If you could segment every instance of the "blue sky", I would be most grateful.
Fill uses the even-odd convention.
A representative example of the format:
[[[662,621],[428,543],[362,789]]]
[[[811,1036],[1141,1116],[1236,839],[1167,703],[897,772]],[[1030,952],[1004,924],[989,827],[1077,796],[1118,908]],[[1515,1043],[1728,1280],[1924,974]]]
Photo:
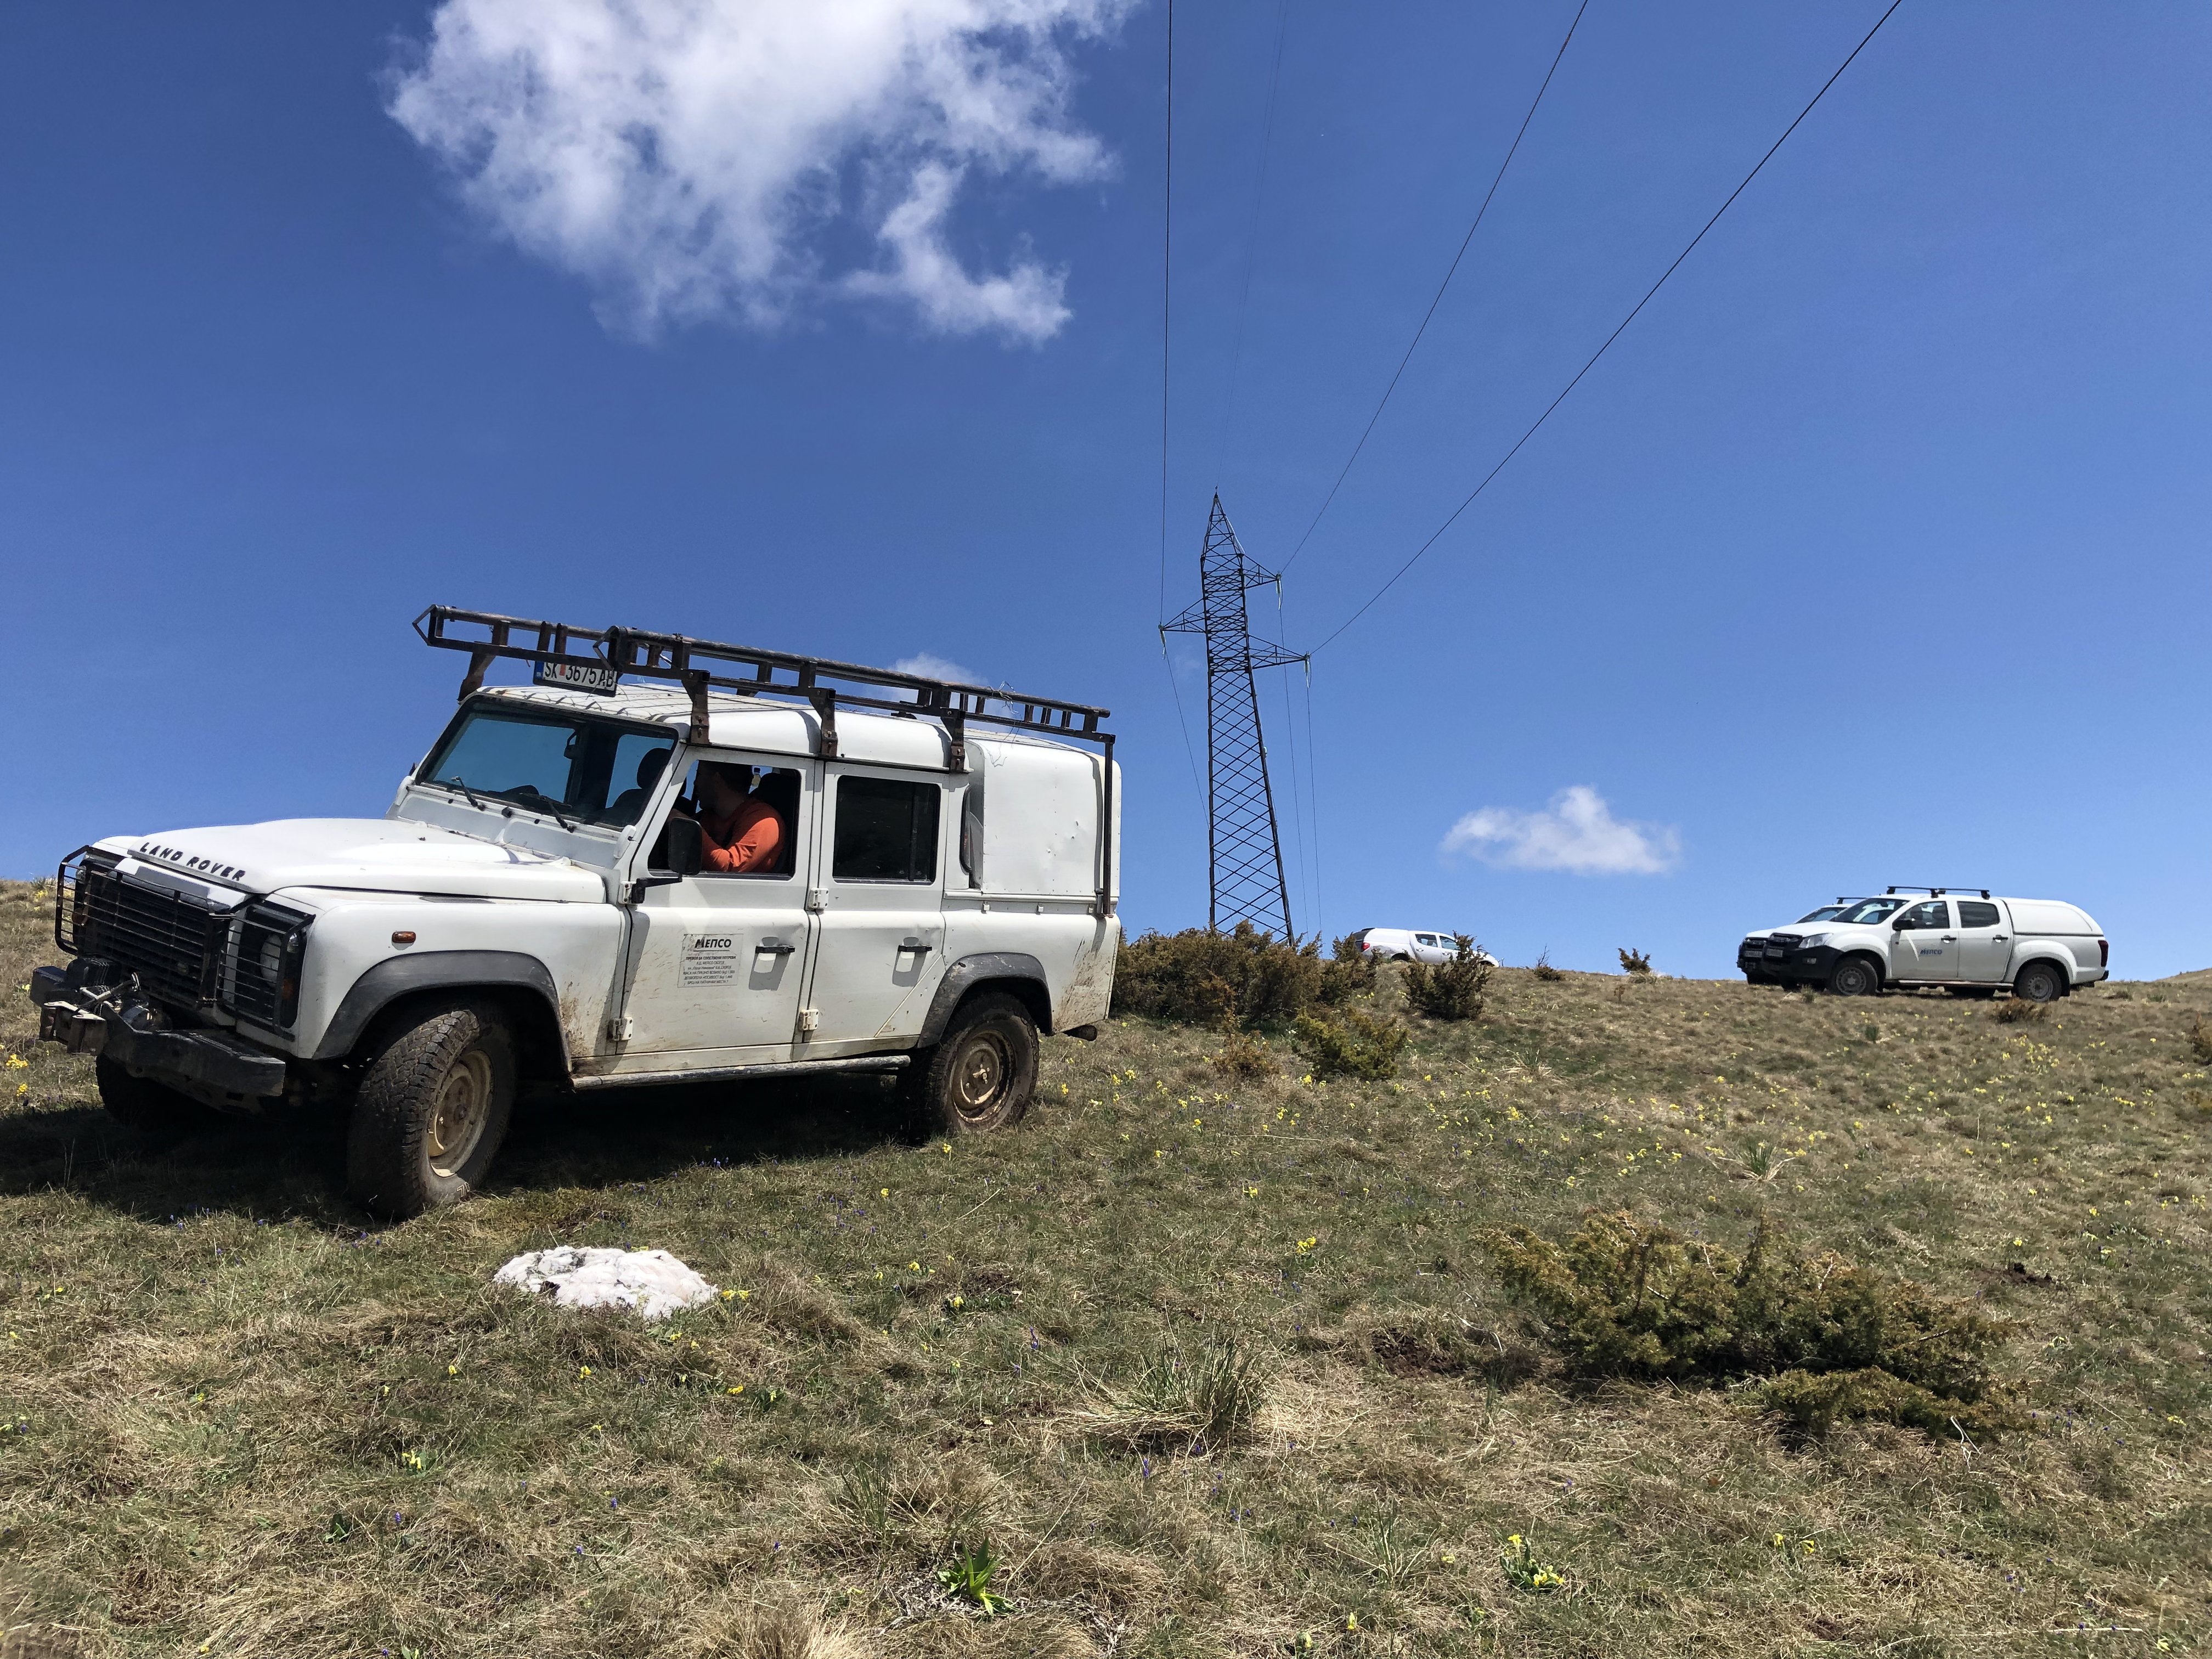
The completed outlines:
[[[1127,777],[1125,915],[1135,927],[1204,920],[1204,815],[1159,648],[1161,9],[1093,0],[978,0],[975,15],[1059,20],[1044,33],[965,37],[933,5],[881,0],[876,36],[823,46],[794,7],[667,50],[705,91],[661,152],[679,191],[579,207],[526,147],[486,162],[498,77],[429,52],[431,6],[14,8],[0,27],[0,542],[13,608],[0,869],[30,876],[95,835],[292,815],[378,812],[449,708],[457,662],[415,643],[406,621],[429,601],[687,632],[874,662],[930,652],[1008,684],[1113,705]],[[1741,932],[1893,880],[1968,883],[2077,901],[2102,920],[2130,977],[2206,965],[2208,522],[2212,15],[2180,5],[1906,4],[1553,421],[1404,581],[1316,659],[1310,686],[1263,686],[1277,760],[1311,789],[1291,846],[1299,925],[1467,927],[1509,961],[1607,968],[1626,944],[1672,973],[1725,974]],[[1298,1],[1181,9],[1167,605],[1188,601],[1209,495],[1218,488],[1253,556],[1279,564],[1300,538],[1408,339],[1565,31],[1572,5],[1333,7]],[[1880,6],[1638,8],[1595,0],[1391,409],[1286,581],[1282,624],[1293,644],[1325,636],[1440,522],[1612,328],[1879,15]],[[594,20],[598,0],[473,0],[441,21],[522,28]],[[1264,195],[1254,197],[1279,22],[1284,41]],[[1178,667],[1193,740],[1202,740],[1203,677]]]

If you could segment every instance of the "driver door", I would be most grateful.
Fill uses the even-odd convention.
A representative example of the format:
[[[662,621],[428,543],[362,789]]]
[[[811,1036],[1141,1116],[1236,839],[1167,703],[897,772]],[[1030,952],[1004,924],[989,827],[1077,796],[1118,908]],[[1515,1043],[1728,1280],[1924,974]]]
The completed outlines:
[[[792,757],[693,751],[696,760],[752,766],[763,778],[755,791],[786,819],[780,855],[769,870],[747,873],[703,872],[647,890],[632,911],[626,1038],[618,1042],[616,1071],[652,1071],[790,1059],[795,1037],[812,919],[805,907],[805,850],[818,811],[820,766]]]
[[[1909,907],[1893,925],[1893,977],[1911,981],[1942,981],[1958,978],[1958,936],[1952,926],[1949,900],[1936,898]]]

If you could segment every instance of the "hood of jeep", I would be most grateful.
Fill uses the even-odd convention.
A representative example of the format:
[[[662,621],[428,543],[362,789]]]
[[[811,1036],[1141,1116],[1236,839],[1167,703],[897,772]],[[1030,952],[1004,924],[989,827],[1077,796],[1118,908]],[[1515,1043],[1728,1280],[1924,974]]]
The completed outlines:
[[[104,843],[154,868],[266,895],[287,888],[321,888],[564,902],[601,902],[606,892],[599,875],[565,858],[479,839],[423,823],[387,819],[311,818],[176,830]]]

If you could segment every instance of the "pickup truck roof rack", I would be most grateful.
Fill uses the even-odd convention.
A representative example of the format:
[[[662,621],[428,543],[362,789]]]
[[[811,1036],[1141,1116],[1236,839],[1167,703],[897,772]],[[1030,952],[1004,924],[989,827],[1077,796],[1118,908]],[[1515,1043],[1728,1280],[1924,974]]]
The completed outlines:
[[[1101,850],[1095,915],[1113,915],[1111,884],[1115,737],[1103,727],[1109,708],[853,664],[640,629],[596,629],[433,605],[414,619],[414,629],[427,645],[471,653],[457,700],[465,702],[480,689],[490,664],[501,659],[532,662],[535,684],[576,686],[604,676],[603,690],[611,692],[622,675],[676,683],[690,696],[694,741],[704,741],[709,726],[708,690],[715,686],[754,697],[774,697],[810,704],[819,720],[819,754],[827,760],[839,753],[836,715],[839,704],[939,721],[951,739],[950,770],[967,771],[965,727],[970,722],[1099,743],[1103,750],[1101,789]],[[910,698],[871,695],[883,690],[911,693]]]
[[[1887,893],[1892,895],[1916,890],[1926,892],[1931,896],[1940,896],[1956,892],[1978,892],[1984,901],[1991,896],[1990,890],[1985,887],[1977,888],[1970,885],[1949,887],[1919,884],[1891,884],[1887,889]]]

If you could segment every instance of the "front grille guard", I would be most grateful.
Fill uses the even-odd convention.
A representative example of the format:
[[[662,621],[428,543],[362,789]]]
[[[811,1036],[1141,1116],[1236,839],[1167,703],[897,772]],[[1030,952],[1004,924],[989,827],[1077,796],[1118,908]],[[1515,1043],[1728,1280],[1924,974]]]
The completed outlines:
[[[58,868],[54,935],[57,946],[73,956],[101,957],[137,977],[143,989],[155,1000],[199,1015],[217,1008],[244,1022],[273,1031],[289,1030],[296,1018],[300,973],[310,916],[262,900],[222,908],[128,880],[118,873],[119,856],[88,845],[67,856]]]

